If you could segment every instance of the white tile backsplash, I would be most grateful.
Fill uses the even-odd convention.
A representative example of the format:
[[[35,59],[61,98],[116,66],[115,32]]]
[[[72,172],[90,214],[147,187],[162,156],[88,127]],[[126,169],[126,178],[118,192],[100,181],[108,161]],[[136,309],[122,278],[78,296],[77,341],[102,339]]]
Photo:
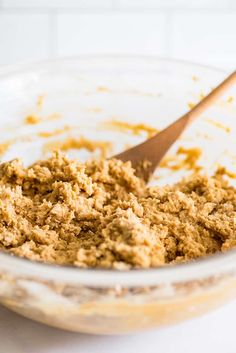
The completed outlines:
[[[174,57],[207,64],[225,67],[236,67],[236,51],[234,43],[236,43],[236,0],[0,0],[0,64],[37,60],[50,57],[91,53],[136,53]]]
[[[92,8],[97,9],[97,8],[102,9],[112,8],[114,0],[0,0],[2,3],[3,8],[9,9],[13,8],[16,9],[20,8],[41,9],[48,9],[52,8],[54,9],[61,8],[59,9],[81,8],[81,9],[85,8],[90,9]]]
[[[196,9],[200,8],[207,9],[223,9],[227,8],[233,4],[236,0],[0,0],[0,4],[2,2],[4,8],[85,8],[89,9],[94,8],[113,8],[113,7],[126,9],[130,8],[135,9],[161,8],[176,9]]]
[[[158,13],[153,14],[129,13],[117,13],[114,12],[106,14],[58,14],[58,55],[74,55],[84,53],[136,53],[166,55],[166,15]]]
[[[197,14],[193,13],[186,16],[185,13],[173,15],[170,33],[170,46],[171,50],[170,55],[179,58],[196,62],[200,62],[223,67],[236,67],[236,13],[209,14],[205,13],[201,13]]]
[[[24,61],[40,60],[48,57],[50,45],[49,38],[49,16],[46,14],[34,14],[2,13],[0,11],[0,64],[9,64]]]
[[[229,0],[230,2],[230,8],[234,9],[235,11],[236,7],[236,1],[234,0]]]
[[[224,9],[229,7],[232,0],[175,0],[117,0],[117,7],[127,9],[129,8],[134,9],[167,9],[171,10],[180,9]]]

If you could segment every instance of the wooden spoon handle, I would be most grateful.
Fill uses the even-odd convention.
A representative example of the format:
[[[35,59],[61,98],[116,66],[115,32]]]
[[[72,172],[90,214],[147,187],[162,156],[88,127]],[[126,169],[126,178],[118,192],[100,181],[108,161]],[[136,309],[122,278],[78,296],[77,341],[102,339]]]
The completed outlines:
[[[188,118],[189,122],[195,119],[217,100],[220,96],[224,94],[224,92],[236,82],[236,71],[235,71],[227,77],[223,82],[214,89],[204,98],[197,104],[195,106],[193,109],[183,116]]]
[[[159,150],[157,153],[156,158],[152,160],[156,166],[162,157],[168,150],[171,146],[179,137],[190,123],[191,123],[197,118],[206,110],[216,102],[218,98],[224,94],[227,89],[233,85],[236,81],[236,71],[235,71],[227,77],[224,81],[215,88],[205,97],[189,111],[162,131],[150,139],[150,143],[153,138],[157,148],[159,144]],[[149,139],[145,142],[148,143]]]
[[[133,166],[133,167],[137,169],[141,162],[145,160],[149,162],[149,168],[145,172],[144,178],[147,179],[152,174],[159,163],[163,157],[172,145],[180,136],[189,124],[195,119],[217,100],[226,90],[236,82],[236,71],[230,75],[219,85],[214,89],[191,110],[169,126],[151,138],[142,143],[119,154],[113,157],[125,161],[131,161]]]
[[[162,158],[171,146],[180,136],[189,124],[193,122],[197,118],[206,110],[216,102],[218,98],[224,94],[227,89],[233,85],[236,81],[236,71],[235,71],[227,77],[224,81],[215,88],[205,97],[188,112],[181,117],[159,133],[146,142],[148,145],[148,141],[155,144],[156,147],[159,147],[157,152],[155,156],[152,160],[153,168],[155,168],[158,164]]]

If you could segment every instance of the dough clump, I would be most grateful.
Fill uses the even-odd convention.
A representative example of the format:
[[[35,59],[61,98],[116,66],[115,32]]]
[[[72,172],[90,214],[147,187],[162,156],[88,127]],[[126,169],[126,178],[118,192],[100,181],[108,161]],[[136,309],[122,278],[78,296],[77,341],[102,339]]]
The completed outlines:
[[[60,152],[56,152],[48,159],[39,161],[29,167],[24,167],[20,159],[0,164],[0,249],[13,254],[33,260],[49,263],[71,265],[82,267],[96,267],[120,269],[139,268],[148,268],[187,261],[218,252],[228,250],[236,245],[235,219],[236,215],[236,189],[228,184],[222,175],[217,174],[211,178],[200,174],[195,174],[174,185],[162,187],[147,187],[143,181],[137,177],[129,162],[125,163],[114,159],[89,162],[82,164],[68,158]]]

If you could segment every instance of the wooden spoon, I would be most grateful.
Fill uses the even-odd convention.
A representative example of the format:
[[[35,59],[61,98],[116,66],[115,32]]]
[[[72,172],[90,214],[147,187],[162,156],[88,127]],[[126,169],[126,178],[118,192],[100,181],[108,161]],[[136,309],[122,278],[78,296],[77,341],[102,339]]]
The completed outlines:
[[[191,123],[198,117],[221,96],[223,95],[226,90],[236,82],[236,71],[230,75],[219,85],[214,89],[191,110],[169,126],[151,138],[142,143],[135,146],[121,153],[114,156],[113,158],[119,159],[125,162],[127,161],[131,161],[132,165],[138,172],[138,174],[142,176],[144,180],[148,181],[149,178],[153,173],[163,157],[173,144],[180,136],[187,127]]]

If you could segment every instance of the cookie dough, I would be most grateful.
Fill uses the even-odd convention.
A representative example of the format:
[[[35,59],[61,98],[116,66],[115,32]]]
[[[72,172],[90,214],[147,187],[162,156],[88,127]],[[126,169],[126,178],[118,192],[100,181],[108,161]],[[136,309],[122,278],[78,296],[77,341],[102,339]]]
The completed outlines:
[[[45,144],[43,149],[45,153],[46,152],[49,151],[53,151],[57,149],[64,152],[67,152],[72,149],[85,149],[90,152],[94,152],[97,150],[101,151],[100,152],[101,158],[106,158],[108,150],[109,151],[111,151],[112,147],[112,143],[108,141],[91,140],[82,136],[78,138],[71,137],[67,137],[63,140],[53,141],[51,141]]]
[[[143,181],[137,177],[129,162],[125,163],[114,159],[88,162],[83,165],[74,160],[70,160],[60,152],[55,152],[49,159],[39,161],[29,167],[24,167],[20,160],[14,160],[0,165],[0,249],[19,256],[48,263],[67,264],[83,267],[97,267],[121,269],[154,267],[186,261],[217,252],[228,250],[236,245],[235,221],[236,211],[236,189],[228,184],[221,172],[212,177],[195,174],[172,186],[158,187],[147,187]]]

